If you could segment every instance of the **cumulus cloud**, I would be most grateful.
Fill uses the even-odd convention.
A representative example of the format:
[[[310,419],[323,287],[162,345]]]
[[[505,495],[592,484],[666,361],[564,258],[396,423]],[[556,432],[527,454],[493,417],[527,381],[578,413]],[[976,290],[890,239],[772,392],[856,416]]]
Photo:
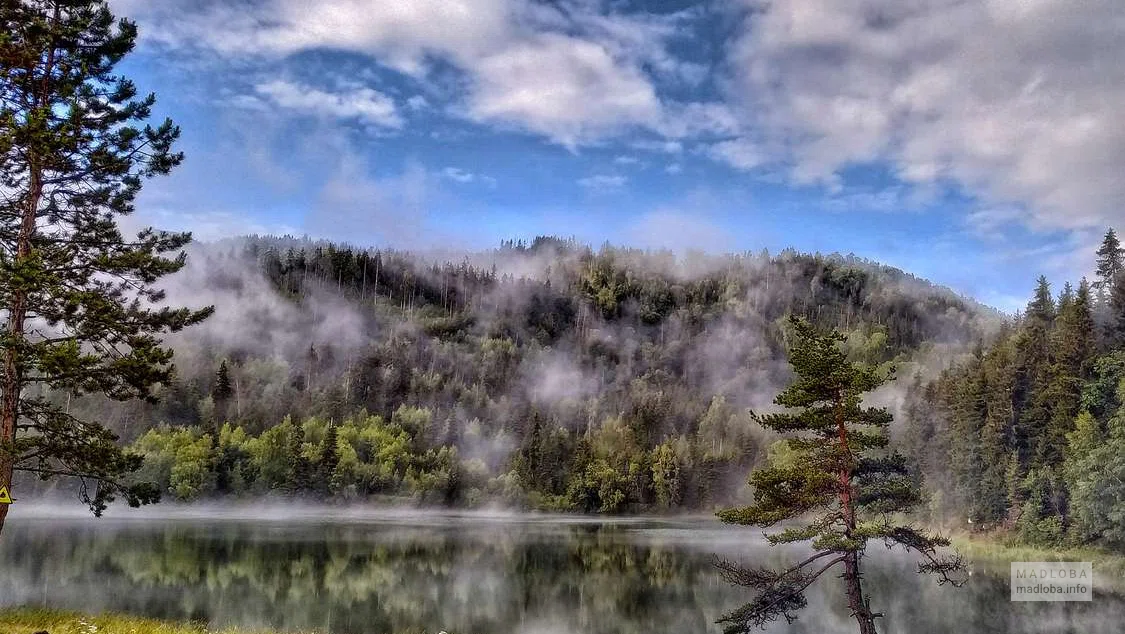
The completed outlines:
[[[1075,229],[1121,219],[1125,203],[1125,183],[1120,166],[1125,163],[1125,127],[1119,121],[1125,105],[1125,81],[1118,60],[1125,59],[1125,24],[1119,1],[1110,0],[1076,3],[1059,0],[975,0],[963,2],[940,0],[790,0],[786,2],[745,1],[751,9],[742,35],[730,49],[733,100],[739,105],[746,137],[713,147],[713,155],[741,168],[752,169],[767,161],[784,163],[793,181],[839,186],[841,170],[857,162],[888,161],[900,179],[912,184],[956,183],[991,204],[1017,203],[1022,221],[1037,227]]]
[[[372,3],[359,0],[325,0],[311,5],[303,0],[259,0],[236,5],[207,0],[191,9],[119,1],[129,14],[142,21],[148,42],[174,47],[203,47],[229,59],[281,58],[298,53],[317,50],[349,51],[369,56],[381,65],[424,79],[438,61],[456,68],[464,75],[457,82],[466,92],[450,110],[475,121],[523,129],[571,148],[639,127],[667,136],[684,136],[728,127],[732,120],[721,104],[681,104],[659,98],[656,80],[698,82],[706,70],[669,53],[669,42],[678,37],[696,16],[692,11],[667,14],[606,12],[598,3],[566,2],[556,5],[520,0],[419,0],[403,3]],[[288,84],[268,86],[297,107],[365,112],[378,108],[386,126],[393,112],[372,94],[329,94],[304,91],[295,95]],[[423,107],[422,102],[411,100],[407,107]]]
[[[510,121],[571,146],[615,131],[628,124],[657,124],[660,114],[660,104],[651,81],[640,70],[617,63],[606,48],[596,43],[549,32],[482,58],[476,68],[476,92],[470,99],[469,112],[472,117],[484,121]]]
[[[281,80],[272,80],[255,85],[255,92],[262,98],[282,108],[316,116],[353,119],[383,127],[396,129],[402,127],[403,121],[398,112],[393,99],[368,87],[351,88],[341,92],[328,92],[304,85]]]

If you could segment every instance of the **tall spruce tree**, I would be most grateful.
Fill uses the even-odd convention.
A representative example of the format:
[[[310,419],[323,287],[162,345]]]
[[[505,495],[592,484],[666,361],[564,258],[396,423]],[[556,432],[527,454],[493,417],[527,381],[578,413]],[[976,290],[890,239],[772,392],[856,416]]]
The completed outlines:
[[[942,582],[960,583],[952,577],[963,567],[960,557],[938,554],[950,541],[908,525],[895,523],[896,515],[911,510],[920,503],[920,491],[900,455],[887,450],[886,428],[893,419],[886,409],[861,407],[861,397],[889,379],[876,369],[850,363],[839,346],[846,338],[836,331],[823,335],[807,322],[791,316],[792,336],[789,359],[796,374],[794,382],[776,397],[775,404],[797,411],[753,416],[764,427],[792,436],[785,441],[798,458],[780,465],[757,469],[749,476],[755,498],[751,506],[723,510],[718,515],[724,522],[767,527],[795,519],[806,522],[766,536],[771,545],[810,542],[813,553],[788,569],[749,568],[730,562],[720,562],[720,568],[727,581],[756,590],[753,600],[721,618],[726,634],[747,633],[781,617],[791,622],[807,603],[804,591],[832,567],[842,566],[848,604],[862,634],[874,634],[876,617],[862,588],[861,561],[869,540],[881,540],[889,547],[899,546],[922,555],[919,571],[939,574]]]
[[[1097,279],[1092,285],[1099,302],[1104,302],[1114,283],[1119,276],[1125,269],[1125,251],[1122,247],[1114,229],[1110,228],[1105,233],[1101,246],[1097,249],[1096,269]]]
[[[172,352],[162,347],[159,336],[205,319],[210,310],[158,307],[164,295],[153,283],[183,266],[189,234],[143,230],[132,239],[123,236],[116,219],[131,212],[143,179],[168,172],[183,159],[172,147],[180,132],[169,120],[155,127],[141,124],[149,117],[155,96],[138,97],[134,84],[112,70],[132,50],[137,33],[134,23],[115,20],[105,3],[88,0],[8,0],[0,3],[0,181],[5,192],[0,204],[0,313],[6,322],[1,336],[3,363],[0,390],[0,485],[11,488],[14,471],[28,471],[41,477],[72,476],[80,480],[80,496],[97,515],[119,494],[132,505],[153,501],[157,493],[149,486],[124,484],[122,478],[140,466],[140,457],[123,452],[103,424],[74,418],[52,395],[103,394],[114,399],[151,398],[153,385],[169,381]],[[0,529],[6,516],[8,505],[0,505]]]

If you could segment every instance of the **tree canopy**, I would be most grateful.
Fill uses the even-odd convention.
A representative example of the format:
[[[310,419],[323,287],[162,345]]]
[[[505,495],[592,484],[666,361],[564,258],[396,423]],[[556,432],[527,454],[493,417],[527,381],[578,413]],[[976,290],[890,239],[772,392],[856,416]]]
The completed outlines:
[[[783,442],[792,453],[788,461],[755,469],[750,477],[754,498],[749,506],[723,510],[718,515],[724,522],[769,528],[784,521],[797,523],[766,537],[772,545],[809,542],[813,553],[792,567],[780,570],[721,562],[720,567],[728,581],[756,590],[753,600],[720,619],[727,634],[748,633],[782,616],[791,622],[806,604],[804,590],[833,567],[842,566],[848,604],[862,634],[874,634],[876,616],[862,587],[861,560],[869,540],[882,540],[888,547],[899,546],[922,556],[919,571],[939,574],[944,583],[962,567],[960,557],[939,555],[939,549],[949,545],[949,541],[909,525],[896,523],[897,517],[919,505],[922,491],[909,475],[904,457],[889,450],[886,429],[893,417],[885,408],[863,407],[861,398],[888,380],[889,371],[850,362],[840,345],[846,339],[837,332],[820,333],[810,323],[792,316],[789,359],[796,376],[792,383],[778,394],[774,402],[787,411],[753,416],[759,424],[787,436]]]
[[[72,476],[81,480],[81,496],[97,514],[119,493],[132,505],[152,501],[157,492],[142,485],[124,486],[122,477],[140,467],[140,457],[121,451],[112,432],[97,421],[80,419],[47,395],[47,391],[72,395],[99,393],[114,399],[151,398],[153,386],[170,381],[172,351],[161,345],[160,334],[175,331],[205,319],[210,311],[163,306],[164,295],[154,282],[184,266],[183,248],[191,235],[146,229],[127,238],[117,222],[132,211],[143,180],[169,172],[183,157],[172,149],[180,131],[169,119],[155,126],[141,124],[150,117],[154,95],[139,96],[134,82],[113,72],[115,67],[132,49],[138,32],[132,21],[115,20],[105,3],[86,0],[14,0],[0,5],[0,181],[5,193],[0,207],[0,302],[6,323],[2,334],[3,360],[0,399],[0,486],[11,486],[13,470],[28,471],[41,477]],[[0,528],[8,507],[0,505]]]

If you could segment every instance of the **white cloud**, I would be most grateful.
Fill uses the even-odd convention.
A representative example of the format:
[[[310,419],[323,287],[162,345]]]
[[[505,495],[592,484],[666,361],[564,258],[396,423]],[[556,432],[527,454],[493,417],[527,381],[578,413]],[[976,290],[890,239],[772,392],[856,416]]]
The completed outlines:
[[[683,169],[681,164],[677,163],[671,163],[665,167],[665,172],[669,174],[674,175],[682,173]]]
[[[476,182],[482,183],[489,187],[495,187],[497,183],[496,179],[490,176],[475,173],[456,167],[447,167],[442,170],[442,176],[453,181],[466,184]]]
[[[619,188],[625,185],[627,181],[626,177],[618,175],[603,175],[599,174],[579,179],[577,182],[582,187],[593,190],[610,190]]]
[[[606,48],[594,42],[547,32],[483,58],[476,65],[475,94],[469,99],[469,115],[477,120],[511,122],[571,146],[617,132],[629,125],[656,125],[660,118],[660,103],[650,79],[637,69],[618,63]]]
[[[474,181],[474,174],[471,173],[459,168],[453,167],[445,167],[442,172],[445,177],[458,182],[467,183]]]
[[[235,5],[217,0],[204,0],[189,8],[180,3],[139,3],[117,0],[141,21],[147,42],[173,47],[202,47],[243,65],[315,50],[340,50],[367,55],[381,65],[427,80],[438,60],[462,71],[456,81],[460,102],[445,110],[481,122],[525,130],[569,147],[598,142],[632,128],[644,128],[661,135],[677,137],[727,130],[734,120],[719,103],[681,104],[657,95],[657,80],[699,82],[707,70],[669,53],[669,41],[682,35],[698,17],[695,10],[666,15],[644,12],[627,14],[610,12],[601,2],[570,2],[555,6],[528,0],[418,0],[378,3],[361,0],[255,0]],[[357,95],[316,94],[318,102],[355,99]],[[405,105],[416,111],[426,103],[412,97]]]
[[[640,162],[636,157],[627,155],[619,155],[613,159],[614,164],[623,165],[634,165]]]
[[[992,206],[1012,204],[1021,210],[1021,220],[1036,227],[1074,229],[1125,219],[1125,126],[1120,123],[1125,107],[1125,82],[1119,61],[1125,58],[1125,27],[1119,0],[1093,0],[1077,3],[1060,0],[974,0],[956,3],[945,0],[788,0],[784,2],[745,1],[755,10],[729,55],[735,74],[731,96],[739,106],[743,128],[754,131],[756,140],[716,146],[712,154],[739,167],[750,168],[767,161],[788,165],[792,180],[839,186],[841,169],[858,162],[885,161],[906,182],[927,185],[956,182]]]
[[[293,110],[301,113],[324,117],[348,119],[355,119],[381,127],[396,129],[402,127],[403,122],[398,113],[393,99],[372,89],[364,87],[347,89],[342,92],[331,93],[307,86],[280,80],[273,80],[255,85],[255,92],[262,98],[282,108]]]
[[[745,170],[751,170],[759,167],[769,161],[770,157],[755,144],[746,139],[735,139],[717,143],[711,146],[707,151],[709,155],[738,169]]]

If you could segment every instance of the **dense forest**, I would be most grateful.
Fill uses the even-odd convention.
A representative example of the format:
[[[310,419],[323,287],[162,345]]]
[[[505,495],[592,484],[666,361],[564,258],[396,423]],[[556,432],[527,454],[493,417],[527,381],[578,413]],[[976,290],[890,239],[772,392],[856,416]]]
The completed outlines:
[[[598,512],[711,508],[739,493],[750,467],[769,458],[775,439],[750,423],[748,408],[765,409],[790,373],[784,354],[786,315],[796,314],[845,333],[850,357],[873,364],[897,362],[911,375],[933,376],[997,327],[998,313],[888,266],[848,256],[785,252],[714,256],[587,246],[554,238],[505,243],[497,250],[458,256],[358,249],[294,238],[252,237],[193,247],[188,267],[168,280],[169,302],[216,305],[213,318],[172,338],[178,371],[153,404],[51,394],[75,411],[104,422],[145,459],[138,477],[158,484],[168,498],[184,500],[275,491],[337,499],[392,495],[429,503],[474,505],[492,501],[535,508]],[[897,408],[902,391],[894,386],[879,397]]]
[[[1097,274],[1093,284],[1082,278],[1076,287],[1067,282],[1055,298],[1046,279],[1040,276],[1026,311],[1007,322],[991,340],[977,344],[968,359],[931,382],[917,381],[908,395],[906,444],[931,492],[933,519],[967,528],[1012,530],[1024,541],[1044,545],[1074,544],[1125,547],[1125,408],[1125,280],[1122,248],[1114,231],[1110,229],[1097,253]]]

